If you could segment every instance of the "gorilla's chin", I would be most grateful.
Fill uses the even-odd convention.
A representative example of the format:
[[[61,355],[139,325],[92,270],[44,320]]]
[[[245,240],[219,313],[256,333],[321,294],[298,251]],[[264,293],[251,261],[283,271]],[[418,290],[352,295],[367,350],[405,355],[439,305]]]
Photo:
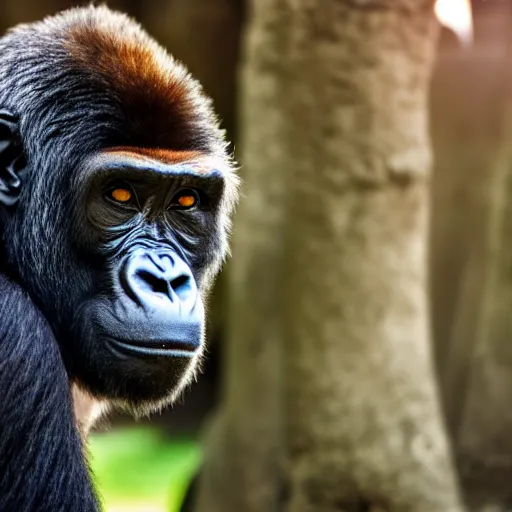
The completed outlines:
[[[202,350],[202,343],[194,344],[194,349],[183,341],[185,335],[179,334],[171,340],[162,339],[158,336],[147,339],[136,335],[128,339],[125,335],[120,339],[118,330],[112,329],[115,325],[112,314],[109,322],[105,321],[111,308],[109,301],[103,300],[88,301],[80,310],[74,322],[74,331],[72,335],[72,350],[63,354],[71,378],[77,381],[95,397],[110,400],[114,404],[137,414],[144,414],[160,408],[172,402],[183,389],[191,378],[198,364]],[[200,325],[190,328],[190,335],[202,337],[202,329]]]

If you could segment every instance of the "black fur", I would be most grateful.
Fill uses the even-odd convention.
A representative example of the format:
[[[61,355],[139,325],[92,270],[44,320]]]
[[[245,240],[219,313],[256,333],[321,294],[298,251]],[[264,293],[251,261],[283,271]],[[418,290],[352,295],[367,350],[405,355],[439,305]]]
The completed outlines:
[[[16,28],[0,40],[0,394],[0,512],[92,511],[97,509],[70,397],[70,383],[75,383],[95,397],[141,415],[170,403],[193,375],[202,353],[203,302],[225,257],[231,215],[237,196],[237,182],[224,140],[209,102],[196,82],[131,20],[106,8],[75,9],[37,23]],[[130,204],[118,204],[108,193],[120,183],[133,192]],[[176,200],[184,189],[194,189],[199,206],[184,210]]]
[[[68,511],[94,511],[99,509],[96,503],[86,465],[83,460],[81,440],[74,419],[68,380],[51,328],[25,292],[17,285],[0,274],[0,512],[20,511],[61,512]]]

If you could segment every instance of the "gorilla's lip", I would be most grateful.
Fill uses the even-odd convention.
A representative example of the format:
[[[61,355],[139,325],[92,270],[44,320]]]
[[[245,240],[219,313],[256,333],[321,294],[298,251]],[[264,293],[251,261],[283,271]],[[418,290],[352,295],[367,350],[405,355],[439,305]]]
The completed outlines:
[[[155,341],[157,340],[149,341],[129,340],[109,337],[108,342],[116,348],[124,353],[132,354],[134,353],[142,355],[151,356],[184,357],[189,358],[194,356],[198,351],[197,347],[193,347],[188,344],[178,341],[169,340]]]
[[[140,316],[140,312],[136,309],[131,315],[130,319],[127,314],[120,316],[112,314],[112,308],[100,308],[96,307],[93,314],[96,336],[104,340],[118,355],[133,356],[158,356],[190,358],[197,354],[201,351],[203,333],[202,318],[193,321],[189,320],[162,318],[149,318],[145,316]]]

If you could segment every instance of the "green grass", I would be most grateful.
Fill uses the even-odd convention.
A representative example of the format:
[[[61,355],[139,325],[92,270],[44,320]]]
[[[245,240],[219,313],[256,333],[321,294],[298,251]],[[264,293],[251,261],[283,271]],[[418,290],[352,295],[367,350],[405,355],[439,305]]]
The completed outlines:
[[[181,439],[169,440],[160,435],[158,430],[153,429],[135,428],[95,434],[90,438],[91,465],[95,478],[96,485],[103,499],[106,512],[174,512],[178,510],[188,483],[200,461],[201,455],[199,445],[191,439]]]

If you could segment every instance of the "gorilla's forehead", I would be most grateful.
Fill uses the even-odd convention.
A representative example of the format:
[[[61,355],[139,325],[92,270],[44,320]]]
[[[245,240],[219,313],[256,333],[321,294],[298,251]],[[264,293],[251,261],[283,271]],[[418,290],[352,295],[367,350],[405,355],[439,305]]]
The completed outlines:
[[[194,151],[177,151],[160,149],[120,147],[106,150],[99,153],[88,159],[85,170],[102,169],[106,170],[113,169],[120,169],[128,167],[133,170],[150,170],[162,175],[194,174],[200,176],[222,177],[231,172],[224,159],[217,158]]]

